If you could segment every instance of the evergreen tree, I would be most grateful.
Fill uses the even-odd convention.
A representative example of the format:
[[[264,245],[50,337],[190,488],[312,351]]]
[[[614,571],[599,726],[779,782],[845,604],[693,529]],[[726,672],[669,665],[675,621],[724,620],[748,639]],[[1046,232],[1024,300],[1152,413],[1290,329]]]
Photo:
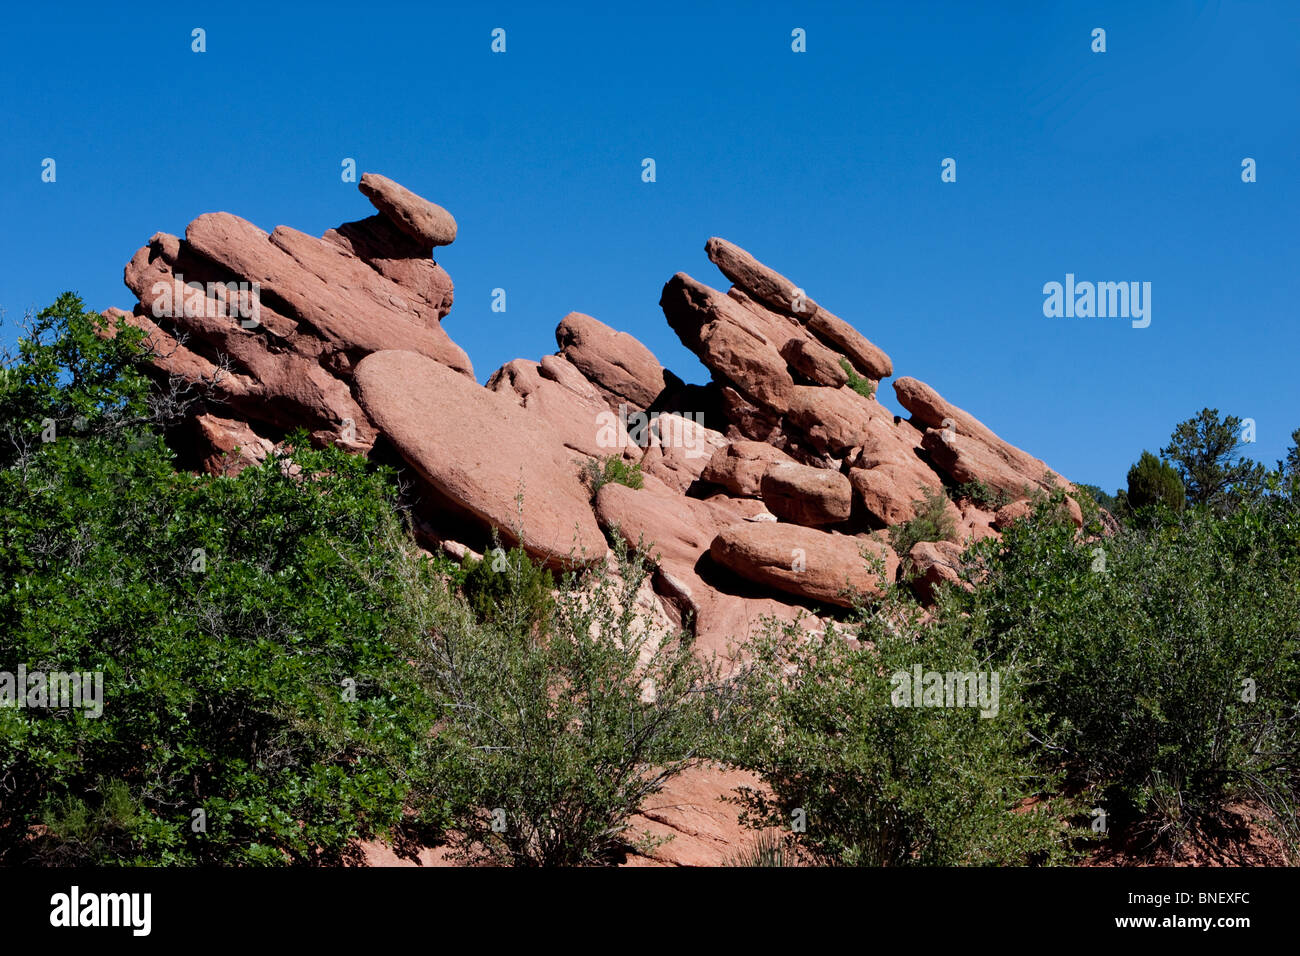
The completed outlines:
[[[1181,511],[1186,503],[1184,484],[1178,473],[1171,465],[1147,451],[1143,451],[1139,461],[1131,467],[1127,475],[1128,487],[1126,499],[1128,505],[1132,510],[1162,504],[1176,511]]]

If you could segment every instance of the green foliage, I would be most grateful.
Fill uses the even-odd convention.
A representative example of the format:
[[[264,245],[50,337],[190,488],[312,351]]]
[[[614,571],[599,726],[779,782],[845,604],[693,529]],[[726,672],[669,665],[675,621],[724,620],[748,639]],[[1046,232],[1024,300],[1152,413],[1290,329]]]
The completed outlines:
[[[305,436],[297,436],[291,463],[275,458],[230,480],[177,473],[157,439],[134,446],[99,438],[66,438],[43,446],[20,467],[0,471],[0,642],[0,659],[45,671],[102,671],[106,701],[98,720],[82,711],[0,710],[0,775],[17,782],[0,815],[0,848],[57,860],[77,846],[82,863],[271,864],[339,860],[354,840],[398,823],[413,784],[405,768],[425,749],[437,714],[402,651],[412,640],[398,569],[415,558],[394,511],[390,477],[339,451],[305,451]],[[138,808],[100,841],[87,840],[78,801],[106,782]],[[42,819],[51,826],[47,839],[24,846],[25,826]],[[194,810],[206,813],[206,833],[191,829]]]
[[[621,484],[634,489],[640,489],[644,486],[640,462],[628,462],[618,455],[610,455],[598,460],[587,459],[583,466],[583,478],[593,498],[603,485],[611,482]]]
[[[983,583],[961,608],[980,648],[993,660],[1019,661],[1024,677],[1024,700],[1050,753],[1064,756],[1071,775],[1082,784],[1101,788],[1113,818],[1155,816],[1157,828],[1184,826],[1188,819],[1217,812],[1231,796],[1249,795],[1269,806],[1295,835],[1297,724],[1293,711],[1300,692],[1300,507],[1293,499],[1277,496],[1245,503],[1227,517],[1198,508],[1168,522],[1132,528],[1100,540],[1082,540],[1045,508],[1005,532],[1001,544],[984,543],[971,554],[986,571]],[[1180,819],[1167,818],[1176,806]]]
[[[1223,511],[1244,499],[1258,495],[1263,489],[1265,470],[1263,466],[1241,455],[1241,420],[1234,416],[1220,417],[1218,410],[1205,408],[1195,417],[1180,423],[1172,434],[1169,445],[1161,449],[1161,454],[1174,463],[1185,486],[1188,503],[1195,505],[1207,505]]]
[[[954,501],[969,500],[978,507],[990,511],[996,511],[1014,500],[1012,496],[1000,489],[994,489],[982,481],[976,480],[956,485],[952,490],[951,495]]]
[[[846,358],[841,357],[839,361],[840,366],[846,373],[848,386],[856,392],[866,398],[874,397],[875,384],[870,380],[859,375]]]
[[[789,845],[788,838],[769,830],[763,830],[758,833],[754,840],[741,851],[729,858],[725,865],[735,867],[785,867],[795,865],[795,857]]]
[[[1070,809],[1064,800],[1028,807],[1031,798],[1055,787],[1055,781],[1033,764],[1018,696],[1018,674],[1008,667],[1001,670],[997,714],[988,718],[969,707],[909,706],[895,696],[898,672],[909,678],[917,665],[924,671],[988,671],[988,665],[958,624],[926,628],[914,606],[893,591],[881,611],[859,621],[856,643],[832,628],[806,639],[791,628],[771,631],[755,645],[755,693],[753,710],[746,712],[747,748],[742,762],[760,775],[771,793],[752,788],[741,795],[748,824],[789,828],[801,820],[806,830],[793,838],[814,861],[834,865],[1009,865],[1060,861],[1067,853],[1067,827],[1059,821]]]
[[[80,795],[68,794],[50,800],[41,816],[49,831],[49,838],[46,842],[48,862],[58,865],[74,865],[99,858],[113,859],[130,856],[134,835],[143,821],[141,806],[126,783],[120,780],[101,781],[95,792]]]
[[[81,708],[0,708],[0,778],[9,782],[0,810],[0,859],[93,864],[272,864],[339,861],[356,840],[397,823],[417,786],[408,770],[427,749],[438,712],[407,659],[416,652],[403,582],[420,560],[396,515],[391,476],[339,451],[310,452],[302,434],[291,439],[297,451],[229,479],[178,473],[155,430],[147,385],[131,365],[141,354],[129,328],[101,340],[76,297],[64,296],[38,316],[0,385],[6,439],[0,493],[0,668],[103,674],[102,716]],[[57,422],[54,442],[29,441],[43,417]]]
[[[616,574],[599,565],[582,580],[566,574],[544,633],[529,635],[528,573],[501,575],[508,584],[500,613],[482,624],[450,614],[432,626],[434,663],[428,676],[436,694],[447,703],[448,718],[439,736],[438,778],[451,812],[458,851],[467,860],[487,859],[519,865],[573,865],[613,861],[636,838],[626,820],[670,778],[722,745],[730,703],[729,683],[695,654],[687,634],[661,634],[636,607],[636,596],[646,574],[643,556],[616,548]]]
[[[4,354],[4,374],[0,376],[0,468],[8,465],[42,441],[42,433],[51,424],[54,436],[102,434],[143,422],[147,414],[148,381],[134,368],[141,351],[142,332],[119,321],[111,338],[95,334],[97,329],[107,330],[107,322],[95,312],[86,310],[80,298],[69,291],[25,323],[14,354]]]
[[[521,628],[529,634],[547,631],[554,608],[552,592],[555,586],[554,577],[548,569],[532,563],[522,548],[516,547],[506,553],[494,535],[494,548],[480,561],[467,555],[461,565],[459,578],[462,592],[471,610],[481,622],[500,622],[503,618],[517,620]]]
[[[1135,512],[1145,508],[1162,507],[1175,512],[1182,511],[1186,503],[1184,484],[1178,473],[1171,465],[1144,450],[1138,461],[1131,467],[1127,476],[1128,486],[1125,501],[1128,508]]]
[[[1278,470],[1285,479],[1293,481],[1300,478],[1300,428],[1296,428],[1291,434],[1292,445],[1287,449],[1286,456],[1283,460],[1278,462]]]
[[[1242,797],[1265,809],[1293,851],[1300,843],[1294,811],[1300,792],[1294,757],[1300,746],[1295,707],[1300,687],[1300,500],[1276,493],[1243,502],[1229,515],[1201,507],[1099,538],[1077,534],[1059,492],[1039,498],[1032,515],[966,552],[967,577],[979,582],[973,593],[947,589],[925,627],[895,589],[858,625],[856,645],[831,632],[799,641],[793,631],[767,637],[753,648],[758,679],[752,710],[744,714],[748,748],[742,762],[762,776],[772,795],[746,795],[751,825],[789,825],[795,809],[807,812],[807,833],[793,838],[817,860],[839,863],[1055,861],[1083,834],[1052,829],[1079,809],[1101,806],[1116,829],[1132,825],[1171,841]],[[998,671],[1003,703],[996,718],[984,720],[964,710],[889,707],[890,675],[919,665],[926,671]],[[1045,796],[1048,814],[1004,814]],[[1078,803],[1061,800],[1062,790],[1079,794]]]
[[[897,554],[906,555],[916,543],[923,541],[940,541],[950,539],[955,531],[952,515],[947,510],[948,499],[941,490],[923,489],[921,498],[913,500],[916,515],[907,521],[893,526],[889,529],[890,544]]]
[[[1104,509],[1112,515],[1118,516],[1123,507],[1118,497],[1102,490],[1099,486],[1076,482],[1075,487],[1086,493],[1096,505]]]

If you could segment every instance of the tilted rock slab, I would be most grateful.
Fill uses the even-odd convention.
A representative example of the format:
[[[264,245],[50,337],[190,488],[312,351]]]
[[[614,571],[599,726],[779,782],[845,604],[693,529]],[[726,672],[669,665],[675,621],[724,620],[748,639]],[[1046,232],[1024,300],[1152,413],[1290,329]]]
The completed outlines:
[[[684,273],[679,273],[664,286],[660,303],[668,322],[685,345],[697,355],[704,365],[762,408],[781,414],[788,410],[795,383],[776,345],[761,331],[752,315],[734,300],[700,283]]]
[[[531,414],[508,397],[482,387],[429,357],[406,351],[383,351],[367,356],[356,366],[355,381],[361,406],[405,460],[445,499],[500,533],[505,543],[520,543],[531,556],[552,567],[591,563],[604,558],[608,548],[591,510],[588,491],[578,477],[578,467],[557,432],[539,416]],[[522,513],[515,501],[522,493]]]
[[[883,580],[890,581],[896,576],[899,558],[889,547],[869,538],[836,534],[787,523],[744,523],[723,529],[711,543],[710,554],[715,561],[746,579],[802,597],[843,607],[852,607],[852,600],[845,588],[867,597],[882,594],[882,578],[870,567],[862,552],[879,557],[883,562]]]
[[[800,296],[794,283],[783,275],[764,265],[743,249],[721,238],[713,237],[706,244],[706,253],[728,279],[751,296],[769,307],[794,317],[805,324],[810,331],[833,349],[844,354],[865,377],[877,380],[892,376],[892,363],[887,355],[848,323],[823,308],[807,296]]]
[[[556,330],[556,339],[562,355],[604,394],[611,407],[617,412],[618,404],[627,404],[631,409],[640,411],[648,408],[670,383],[679,384],[675,377],[663,368],[650,350],[629,334],[615,330],[589,315],[571,311],[559,324]]]
[[[380,212],[390,219],[404,232],[423,247],[429,249],[454,242],[457,232],[457,222],[446,209],[419,196],[389,178],[373,173],[364,173],[358,185],[360,190]]]

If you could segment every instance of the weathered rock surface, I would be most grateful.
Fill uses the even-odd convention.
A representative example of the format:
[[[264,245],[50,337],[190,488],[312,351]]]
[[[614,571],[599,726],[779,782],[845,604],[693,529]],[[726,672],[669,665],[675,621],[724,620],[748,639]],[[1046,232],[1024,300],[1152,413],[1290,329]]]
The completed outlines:
[[[936,455],[936,463],[957,481],[978,481],[1020,498],[1026,488],[1052,490],[1059,488],[1070,490],[1070,484],[1040,460],[1003,440],[975,416],[951,403],[924,382],[904,377],[894,381],[894,392],[915,423],[948,434],[927,438],[926,448]]]
[[[358,185],[361,191],[377,209],[423,248],[430,250],[436,246],[451,244],[456,239],[457,227],[456,221],[446,209],[426,200],[384,176],[373,173],[364,173]]]
[[[851,363],[867,377],[876,380],[892,375],[892,364],[887,355],[846,322],[823,308],[805,294],[789,279],[760,262],[747,252],[734,244],[715,236],[706,243],[706,252],[727,278],[748,295],[772,309],[798,319],[815,335],[836,351],[845,354]]]
[[[882,581],[895,577],[899,561],[891,549],[870,538],[836,534],[786,523],[745,523],[723,529],[711,543],[710,554],[719,564],[754,582],[773,587],[801,597],[844,607],[851,607],[852,599],[845,589],[867,597],[879,594]],[[883,560],[883,575],[878,574],[869,565],[863,551]]]
[[[848,519],[851,511],[853,489],[848,478],[840,472],[793,463],[777,463],[770,465],[761,479],[761,495],[769,510],[780,519],[808,526],[834,524]]]
[[[664,286],[660,303],[670,324],[685,345],[693,351],[710,370],[726,379],[736,390],[762,408],[778,413],[787,412],[795,384],[775,344],[761,332],[751,314],[732,299],[702,284],[683,273],[679,273]]]
[[[1011,502],[999,509],[994,517],[993,524],[998,530],[1004,530],[1015,522],[1028,516],[1034,508],[1028,499],[1020,499]]]
[[[772,463],[783,462],[795,463],[793,459],[779,449],[764,442],[742,440],[733,442],[715,452],[701,475],[702,480],[722,486],[733,494],[741,496],[756,496],[760,494],[763,476]]]
[[[516,398],[520,406],[546,422],[559,436],[565,447],[593,458],[611,455],[641,457],[641,449],[631,441],[620,419],[610,411],[600,394],[580,376],[581,386],[566,375],[567,385],[545,375],[540,363],[516,358],[496,371],[485,384],[489,390]]]
[[[845,354],[851,363],[867,377],[877,381],[892,375],[892,363],[888,355],[864,337],[848,323],[823,309],[819,309],[808,321],[808,328],[832,348]]]
[[[934,601],[939,588],[945,584],[971,591],[971,585],[961,579],[961,564],[962,546],[949,542],[919,542],[913,546],[908,555],[909,560],[907,570],[910,574],[911,587],[923,601],[930,603]]]
[[[780,353],[791,367],[805,377],[820,385],[837,388],[847,383],[848,375],[840,363],[840,356],[812,338],[792,338],[780,349]]]
[[[616,484],[604,484],[596,496],[596,511],[600,526],[632,546],[645,546],[655,566],[654,587],[669,607],[675,623],[694,632],[696,646],[703,654],[729,658],[742,651],[749,638],[764,627],[768,619],[791,623],[804,619],[810,627],[821,625],[816,617],[778,595],[732,594],[718,586],[710,567],[709,548],[720,527],[742,521],[746,514],[741,501],[717,497],[706,501],[687,497],[650,475],[639,490]]]
[[[697,421],[678,414],[661,413],[651,421],[645,430],[648,442],[642,461],[643,470],[658,477],[682,493],[691,488],[700,477],[714,454],[729,443],[726,437]]]
[[[368,355],[354,371],[359,402],[399,453],[446,500],[499,532],[505,542],[521,544],[530,555],[552,566],[589,563],[603,558],[608,549],[590,508],[589,497],[561,437],[550,425],[504,396],[475,384],[426,356],[404,351],[385,351]]]
[[[720,237],[713,237],[706,242],[705,251],[709,258],[730,281],[754,298],[772,308],[793,315],[811,315],[818,307],[816,303],[805,296],[797,298],[797,288],[793,282],[774,270],[764,265],[742,248]]]
[[[275,446],[271,440],[259,435],[245,422],[222,418],[209,414],[200,414],[195,420],[199,436],[209,450],[203,459],[203,465],[209,473],[223,475],[235,475],[247,467],[264,462]]]
[[[615,411],[621,402],[636,410],[643,410],[649,407],[672,380],[653,354],[634,337],[614,329],[583,313],[571,312],[562,319],[556,331],[557,343],[564,357],[606,395],[607,400]]]

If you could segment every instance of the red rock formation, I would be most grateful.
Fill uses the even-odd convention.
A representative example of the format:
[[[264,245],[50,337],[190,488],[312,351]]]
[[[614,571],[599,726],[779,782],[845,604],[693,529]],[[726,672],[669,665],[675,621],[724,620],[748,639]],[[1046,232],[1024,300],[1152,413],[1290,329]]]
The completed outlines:
[[[281,225],[269,234],[227,212],[199,216],[181,238],[158,233],[127,264],[124,279],[139,301],[127,320],[146,331],[156,374],[205,386],[188,435],[202,445],[199,458],[211,471],[233,471],[263,459],[278,434],[303,426],[316,441],[370,454],[381,437],[418,475],[421,528],[432,542],[469,540],[480,549],[494,530],[549,564],[602,559],[606,532],[655,546],[655,590],[671,620],[691,625],[707,648],[729,654],[767,617],[821,626],[812,609],[844,605],[843,585],[873,594],[882,583],[859,556],[862,548],[883,558],[886,578],[893,578],[899,562],[877,530],[915,517],[917,500],[950,484],[979,480],[1017,500],[997,514],[948,503],[957,541],[913,548],[917,592],[927,599],[963,543],[992,535],[1028,510],[1028,494],[1071,486],[1064,479],[914,378],[900,378],[893,387],[912,419],[905,422],[849,387],[845,366],[875,383],[894,372],[888,355],[786,278],[725,239],[709,239],[705,252],[733,284],[725,294],[680,272],[665,285],[660,303],[670,326],[713,374],[710,386],[686,386],[636,339],[580,312],[569,313],[556,327],[558,354],[508,362],[479,387],[468,358],[442,327],[452,303],[453,283],[430,253],[455,239],[456,221],[448,211],[384,177],[367,172],[358,186],[378,213],[330,230],[318,239]],[[607,484],[593,500],[580,479],[583,462],[612,455],[641,464],[644,489]],[[802,554],[803,571],[790,568],[795,550]]]

